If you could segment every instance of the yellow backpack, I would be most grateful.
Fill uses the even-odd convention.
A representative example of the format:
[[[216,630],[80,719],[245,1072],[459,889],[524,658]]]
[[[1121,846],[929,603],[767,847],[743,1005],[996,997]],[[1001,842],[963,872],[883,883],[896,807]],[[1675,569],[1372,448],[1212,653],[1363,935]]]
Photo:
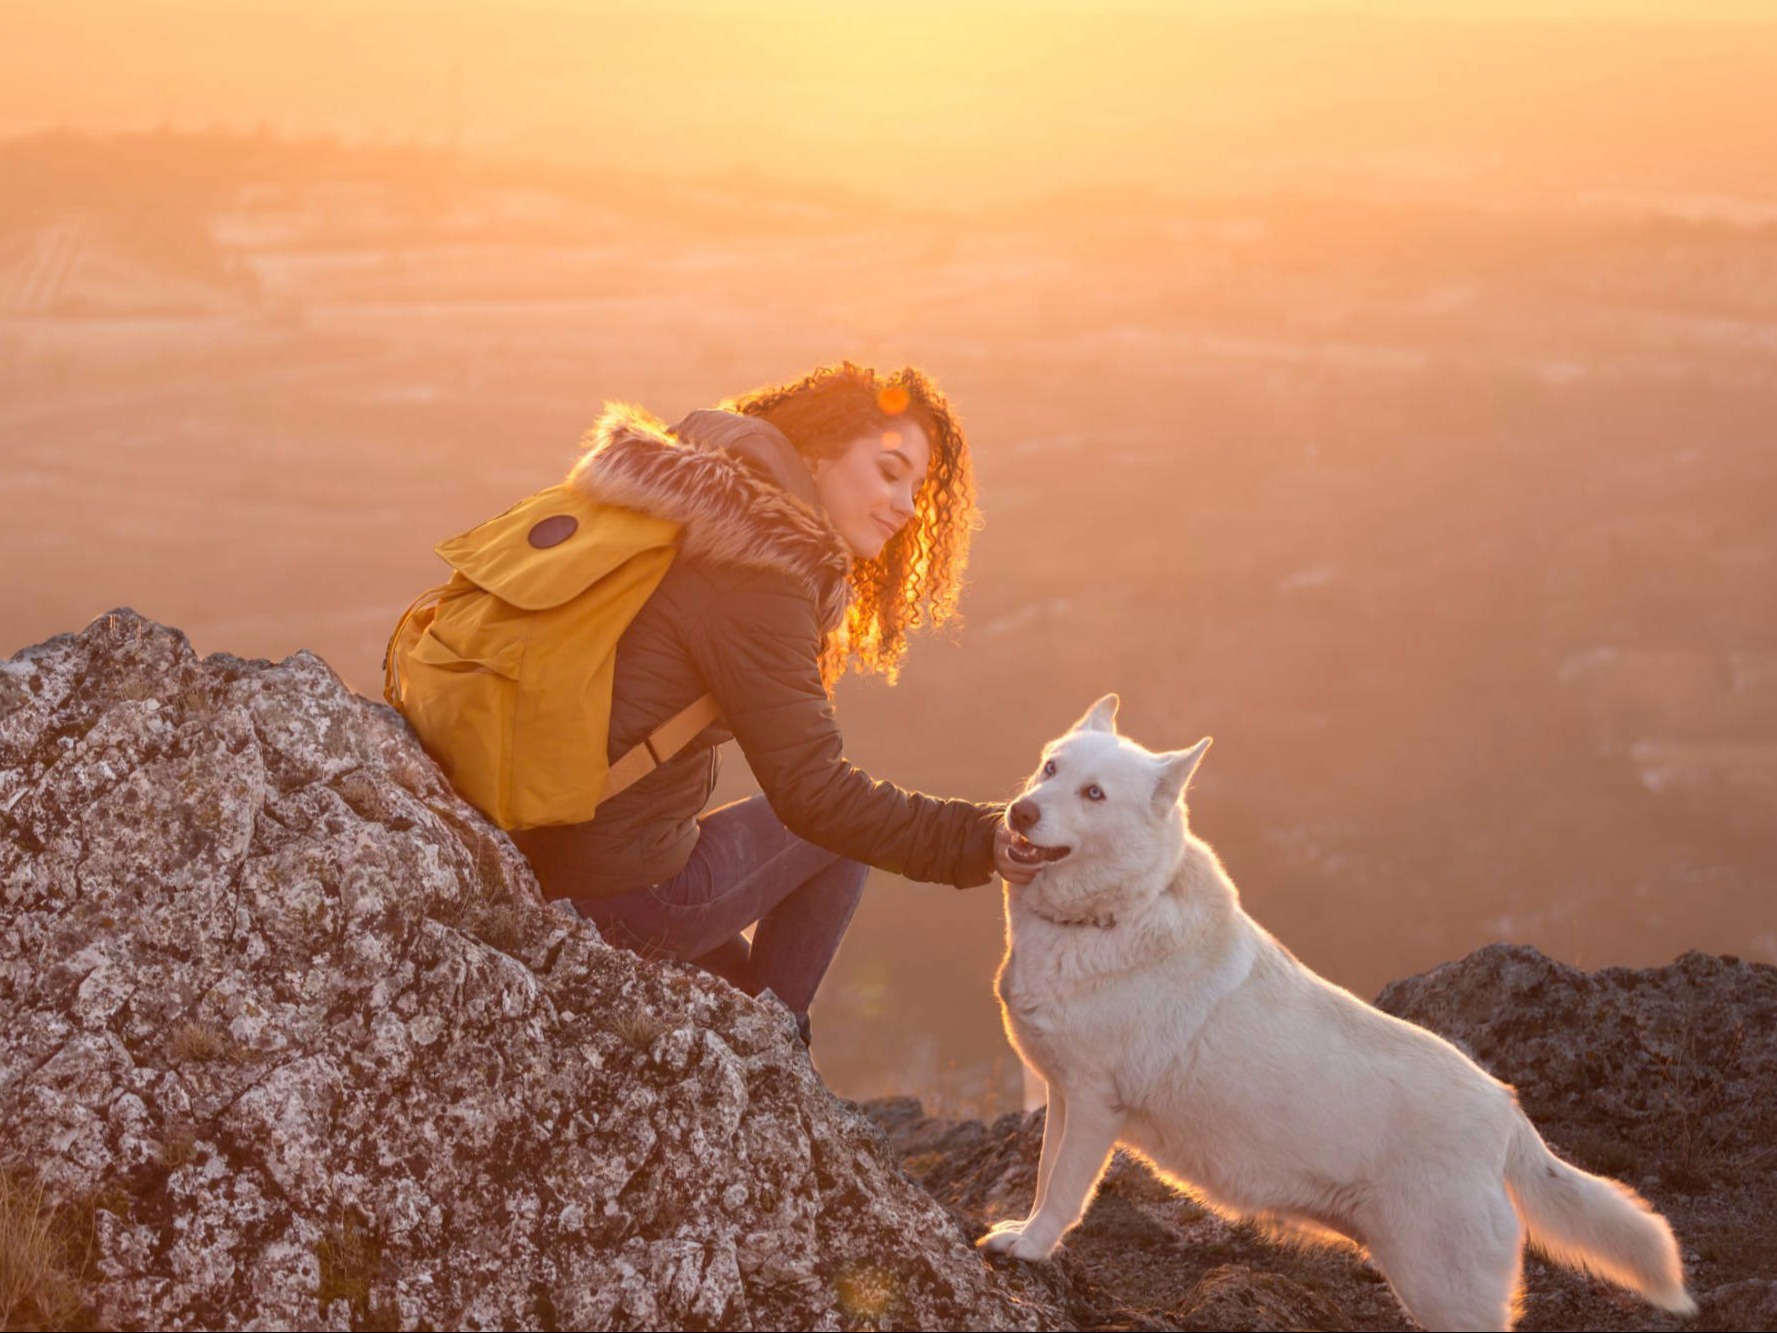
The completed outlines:
[[[429,589],[411,604],[395,626],[384,660],[386,700],[405,717],[459,793],[505,830],[590,821],[598,805],[643,776],[719,717],[714,699],[706,694],[613,764],[607,754],[616,643],[666,572],[676,552],[678,523],[593,500],[566,483],[537,492],[503,513],[435,547],[454,572],[449,582]]]

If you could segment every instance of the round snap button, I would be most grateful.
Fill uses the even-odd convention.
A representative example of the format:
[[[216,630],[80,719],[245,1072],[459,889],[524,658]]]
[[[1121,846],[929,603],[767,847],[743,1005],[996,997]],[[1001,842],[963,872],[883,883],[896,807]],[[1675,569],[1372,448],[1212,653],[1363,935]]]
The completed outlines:
[[[532,526],[528,534],[528,541],[534,548],[545,549],[563,542],[577,530],[577,519],[568,514],[559,514],[542,519]]]

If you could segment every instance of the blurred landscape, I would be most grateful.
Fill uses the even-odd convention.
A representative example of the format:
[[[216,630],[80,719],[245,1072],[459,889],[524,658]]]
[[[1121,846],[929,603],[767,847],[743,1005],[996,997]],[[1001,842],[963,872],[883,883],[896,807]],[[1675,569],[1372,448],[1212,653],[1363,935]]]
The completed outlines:
[[[1559,138],[1623,108],[1628,156],[1576,138],[1540,156],[1529,111],[1502,96],[1498,138],[1473,108],[1424,135],[1350,134],[1300,150],[1163,157],[1118,181],[1077,170],[947,191],[785,161],[642,165],[454,135],[383,142],[264,127],[23,128],[0,145],[0,646],[5,655],[121,604],[188,631],[199,650],[275,657],[313,648],[358,692],[380,698],[380,652],[396,614],[443,570],[430,546],[562,476],[604,399],[638,402],[664,418],[840,357],[929,368],[964,414],[986,509],[959,633],[917,642],[898,688],[850,679],[839,697],[851,758],[903,786],[988,800],[1014,791],[1045,742],[1107,689],[1121,692],[1123,729],[1155,748],[1216,736],[1190,802],[1194,827],[1220,851],[1254,914],[1309,964],[1360,994],[1493,940],[1527,943],[1580,966],[1661,964],[1690,947],[1777,963],[1777,156],[1772,118],[1745,119],[1745,91],[1777,69],[1777,28],[1668,39],[1662,115],[1635,98],[1540,106]],[[1005,1111],[1020,1095],[989,984],[1002,947],[999,897],[878,878],[816,1009],[818,1063],[844,1095],[916,1094],[939,1113]],[[722,796],[750,790],[735,753]],[[1306,102],[1271,128],[1311,122]]]

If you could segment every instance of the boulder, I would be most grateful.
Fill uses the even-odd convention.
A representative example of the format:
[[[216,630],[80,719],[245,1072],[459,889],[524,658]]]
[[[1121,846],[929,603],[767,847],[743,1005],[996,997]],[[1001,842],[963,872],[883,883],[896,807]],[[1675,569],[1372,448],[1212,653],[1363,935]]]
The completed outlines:
[[[1022,1276],[986,1267],[952,1218],[904,1175],[878,1126],[824,1088],[785,1009],[684,967],[647,965],[542,902],[527,866],[506,837],[455,796],[394,711],[351,694],[324,663],[305,651],[279,663],[196,656],[179,632],[122,609],[0,663],[0,1178],[12,1221],[28,1199],[61,1228],[87,1322],[123,1327],[682,1328],[1053,1328],[1061,1317]],[[27,1290],[0,1323],[52,1318]]]

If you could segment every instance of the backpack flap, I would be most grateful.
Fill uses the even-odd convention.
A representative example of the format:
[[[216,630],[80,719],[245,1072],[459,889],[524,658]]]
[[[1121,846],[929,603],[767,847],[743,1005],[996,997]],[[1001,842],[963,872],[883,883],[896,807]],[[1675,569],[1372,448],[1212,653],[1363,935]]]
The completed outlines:
[[[562,605],[643,552],[671,549],[680,530],[677,522],[601,503],[565,483],[541,490],[499,515],[437,545],[436,552],[466,578],[516,608],[537,612]]]

